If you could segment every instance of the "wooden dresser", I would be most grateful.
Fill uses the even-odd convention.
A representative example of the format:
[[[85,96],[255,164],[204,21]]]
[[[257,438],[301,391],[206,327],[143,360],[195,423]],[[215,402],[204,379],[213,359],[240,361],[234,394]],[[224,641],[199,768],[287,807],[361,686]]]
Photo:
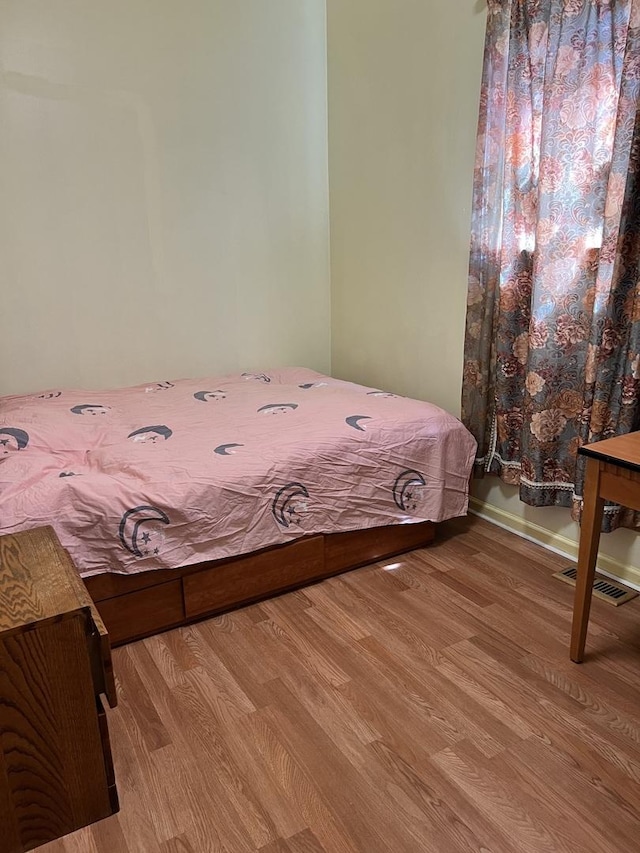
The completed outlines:
[[[105,714],[101,700],[103,693],[113,708],[117,702],[107,632],[78,574],[50,526],[0,537],[0,853],[21,853],[110,815],[119,810]]]

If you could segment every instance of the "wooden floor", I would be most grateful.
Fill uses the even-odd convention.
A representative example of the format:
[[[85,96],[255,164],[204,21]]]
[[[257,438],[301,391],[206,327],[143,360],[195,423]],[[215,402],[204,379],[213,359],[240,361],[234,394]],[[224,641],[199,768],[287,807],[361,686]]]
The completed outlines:
[[[120,814],[41,849],[47,853],[205,853],[209,851],[280,853],[375,853],[484,851],[498,853],[629,853],[640,850],[640,598],[618,609],[595,600],[588,642],[589,658],[579,667],[568,658],[572,589],[550,577],[566,561],[476,518],[444,524],[434,545],[405,557],[352,572],[280,598],[116,650],[114,658],[121,706],[109,715],[121,807]]]

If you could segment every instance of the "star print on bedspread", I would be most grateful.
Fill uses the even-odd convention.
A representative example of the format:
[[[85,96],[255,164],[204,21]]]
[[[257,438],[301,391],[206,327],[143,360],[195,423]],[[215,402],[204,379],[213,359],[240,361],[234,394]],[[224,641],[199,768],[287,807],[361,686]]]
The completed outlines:
[[[393,494],[394,500],[398,508],[406,512],[415,513],[419,507],[424,497],[424,490],[426,486],[426,481],[423,475],[418,471],[409,469],[402,472],[397,478],[393,487]]]
[[[277,491],[272,503],[272,512],[276,521],[280,526],[288,528],[292,525],[299,527],[303,524],[304,518],[309,509],[308,503],[309,493],[307,489],[302,483],[292,481]]]
[[[124,548],[137,557],[145,557],[151,554],[158,555],[164,542],[163,526],[170,524],[170,520],[167,514],[160,508],[150,505],[140,505],[125,512],[121,519],[118,532],[120,541]]]

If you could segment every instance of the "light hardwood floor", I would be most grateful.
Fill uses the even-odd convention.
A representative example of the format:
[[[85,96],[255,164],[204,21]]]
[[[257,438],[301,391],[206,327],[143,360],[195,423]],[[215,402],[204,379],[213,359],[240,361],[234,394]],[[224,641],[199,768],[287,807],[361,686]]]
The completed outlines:
[[[443,524],[434,546],[325,581],[310,588],[116,650],[113,655],[121,705],[109,717],[121,806],[120,814],[41,849],[45,853],[321,853],[457,853],[462,850],[501,853],[631,853],[640,849],[640,598],[618,609],[594,600],[585,664],[568,661],[572,589],[550,578],[566,561],[477,518]]]

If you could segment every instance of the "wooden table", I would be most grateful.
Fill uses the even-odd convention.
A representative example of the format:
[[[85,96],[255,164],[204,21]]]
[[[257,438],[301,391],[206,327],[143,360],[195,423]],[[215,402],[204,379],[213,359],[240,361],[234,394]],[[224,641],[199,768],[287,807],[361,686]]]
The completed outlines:
[[[594,576],[605,500],[636,510],[640,510],[640,431],[582,446],[578,451],[587,457],[584,496],[584,503],[582,516],[570,652],[571,659],[578,664],[583,659],[590,609]]]
[[[117,704],[108,635],[78,573],[49,526],[0,537],[0,853],[22,853],[116,812],[118,807],[106,718],[101,699],[106,694],[112,707]]]

